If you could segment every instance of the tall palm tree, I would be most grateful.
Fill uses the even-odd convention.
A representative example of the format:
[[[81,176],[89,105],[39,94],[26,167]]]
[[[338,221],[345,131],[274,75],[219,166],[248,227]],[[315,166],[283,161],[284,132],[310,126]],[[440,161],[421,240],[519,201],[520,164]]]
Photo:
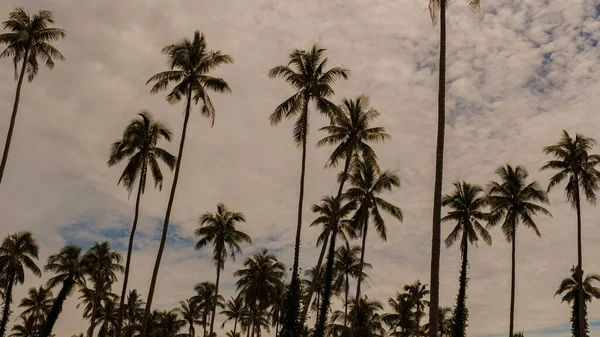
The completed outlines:
[[[137,226],[141,196],[145,192],[146,178],[149,168],[156,188],[162,189],[163,175],[159,164],[160,160],[172,170],[176,162],[176,158],[157,144],[162,140],[171,141],[172,133],[168,126],[154,119],[148,111],[143,111],[138,114],[138,117],[130,121],[123,133],[122,138],[112,144],[108,163],[109,167],[117,164],[127,158],[128,162],[117,184],[122,182],[129,194],[133,191],[135,180],[139,178],[134,214],[129,241],[119,308],[119,316],[117,322],[116,337],[120,336],[124,311],[124,302],[126,298],[130,266],[134,238]]]
[[[237,330],[237,324],[243,317],[247,310],[245,306],[244,299],[242,296],[238,295],[238,296],[230,298],[225,304],[225,309],[219,313],[227,316],[223,323],[221,327],[222,329],[226,322],[233,320],[234,322],[234,326],[232,335],[236,336]]]
[[[591,274],[586,276],[583,282],[584,304],[583,306],[584,310],[583,315],[580,315],[579,308],[576,304],[579,300],[579,283],[577,278],[578,272],[577,268],[574,265],[571,269],[571,276],[563,280],[560,285],[554,296],[562,295],[562,302],[573,303],[572,324],[572,330],[573,336],[579,337],[588,336],[587,311],[587,306],[585,303],[590,302],[593,298],[600,299],[600,289],[592,284],[593,281],[600,282],[600,275],[596,274]],[[580,324],[583,323],[584,329],[584,335],[580,334]]]
[[[199,31],[195,31],[192,40],[186,39],[178,43],[166,46],[162,50],[169,58],[170,70],[161,72],[151,77],[146,83],[154,83],[150,93],[157,93],[166,89],[170,84],[174,84],[173,88],[165,98],[169,103],[173,104],[185,99],[186,103],[185,114],[175,170],[163,226],[163,230],[151,281],[141,330],[140,337],[146,337],[146,327],[151,311],[152,302],[161,260],[167,236],[169,223],[181,165],[192,101],[196,104],[201,103],[200,113],[211,120],[211,126],[214,125],[215,109],[209,96],[209,91],[224,93],[232,92],[226,81],[221,78],[211,76],[209,73],[220,65],[234,62],[232,57],[217,51],[208,50],[205,37]]]
[[[117,272],[123,272],[125,268],[121,265],[122,257],[118,252],[111,250],[109,243],[106,241],[102,243],[97,242],[82,256],[82,262],[85,272],[89,276],[94,288],[94,299],[92,305],[90,316],[90,327],[88,331],[88,337],[93,337],[94,330],[96,325],[97,312],[103,299],[106,295],[106,291],[110,291],[112,285],[117,279]]]
[[[22,312],[21,316],[34,317],[37,323],[42,327],[45,322],[45,317],[48,313],[52,305],[53,299],[54,301],[52,290],[42,285],[37,288],[31,287],[28,291],[28,296],[23,298],[18,306],[26,309]]]
[[[466,304],[466,299],[468,259],[468,250],[469,244],[477,244],[480,238],[488,245],[491,245],[492,239],[489,233],[486,229],[479,221],[484,221],[489,219],[489,214],[485,212],[486,200],[483,189],[477,185],[473,185],[463,181],[454,183],[455,189],[452,194],[443,196],[442,205],[451,209],[447,215],[441,219],[442,223],[450,221],[457,223],[453,230],[445,240],[445,244],[447,249],[460,239],[461,265],[459,281],[459,289],[456,306],[454,312],[453,337],[465,337],[468,317],[468,310]],[[441,326],[441,322],[438,322],[438,326]]]
[[[351,329],[335,322],[339,322],[345,320],[343,311],[335,311],[332,316],[332,323],[328,329],[332,335],[343,337],[348,337],[353,335],[364,337],[383,337],[385,334],[385,330],[383,326],[383,316],[377,313],[383,309],[382,304],[376,300],[370,300],[368,296],[364,296],[358,302],[354,299],[351,300],[349,315],[352,317],[358,316],[357,324],[353,332]]]
[[[360,266],[360,271],[357,283],[356,298],[361,298],[361,294],[362,272],[364,268],[364,260],[366,248],[366,242],[369,225],[369,219],[372,219],[376,231],[380,238],[385,241],[387,238],[387,230],[385,222],[382,216],[382,211],[387,213],[397,220],[402,221],[403,215],[401,209],[380,197],[379,195],[400,186],[400,180],[397,175],[388,170],[380,171],[372,161],[367,161],[358,159],[356,162],[348,179],[352,187],[346,191],[345,197],[351,200],[356,200],[358,207],[351,220],[354,226],[361,232],[362,236]],[[355,332],[358,316],[358,311],[355,311],[352,327]]]
[[[28,270],[35,275],[41,277],[41,272],[34,260],[38,259],[39,246],[31,232],[25,231],[16,233],[10,234],[5,237],[0,248],[0,272],[6,276],[6,281],[5,296],[2,317],[0,324],[0,337],[4,336],[10,316],[10,306],[12,302],[12,295],[14,284],[23,284],[25,280],[25,270]]]
[[[346,244],[336,249],[334,265],[335,274],[336,276],[334,280],[334,288],[343,289],[344,295],[344,326],[347,326],[347,324],[350,284],[350,277],[357,279],[361,273],[360,279],[364,282],[368,279],[368,275],[361,268],[360,257],[361,247],[357,245],[350,246],[348,242]],[[372,264],[363,261],[362,268],[372,268]]]
[[[433,24],[437,23],[439,18],[440,27],[440,31],[438,79],[438,115],[436,149],[436,158],[434,188],[432,236],[431,275],[430,279],[431,291],[431,307],[429,311],[429,323],[431,328],[429,333],[429,337],[436,337],[439,300],[439,282],[441,234],[441,218],[443,175],[445,133],[445,111],[446,89],[446,10],[449,2],[446,0],[429,0],[429,11]],[[480,6],[480,0],[467,0],[469,7],[474,10],[478,10]]]
[[[180,308],[176,309],[183,319],[187,322],[189,329],[189,337],[195,337],[195,325],[199,325],[203,323],[200,318],[201,318],[201,314],[199,308],[198,303],[191,299],[188,299],[184,301],[180,301]]]
[[[549,204],[547,193],[539,187],[537,182],[526,183],[529,174],[525,168],[519,165],[513,168],[510,164],[498,168],[495,173],[501,178],[499,182],[491,182],[489,186],[488,201],[491,206],[490,218],[488,224],[490,226],[494,226],[502,222],[502,230],[508,242],[512,243],[511,295],[509,336],[513,336],[514,320],[515,282],[516,246],[516,229],[520,223],[531,229],[539,236],[541,235],[532,217],[540,213],[551,216],[551,213],[543,207],[535,203]]]
[[[415,332],[416,336],[421,336],[420,322],[424,314],[425,308],[429,305],[428,301],[424,299],[431,293],[427,289],[427,285],[420,282],[420,280],[416,280],[415,282],[409,285],[404,285],[404,290],[407,295],[409,301],[414,309],[414,316]]]
[[[580,286],[580,290],[578,302],[579,306],[579,315],[582,316],[585,303],[583,298],[582,267],[582,237],[580,189],[582,189],[588,202],[595,205],[596,199],[596,190],[598,189],[600,181],[600,172],[596,168],[600,161],[600,155],[596,154],[589,154],[589,152],[596,143],[594,139],[578,134],[573,138],[569,135],[567,131],[563,129],[561,139],[557,144],[545,147],[544,152],[554,157],[554,159],[547,162],[540,170],[552,169],[558,171],[550,180],[547,191],[549,192],[553,187],[561,183],[564,179],[569,179],[565,189],[567,201],[576,209],[577,221],[577,235],[578,279]],[[580,336],[584,336],[584,329],[583,322],[581,320],[579,330]]]
[[[272,78],[281,77],[297,91],[279,105],[269,117],[271,125],[279,124],[285,118],[298,117],[295,122],[293,132],[293,138],[296,145],[302,148],[300,184],[296,233],[295,241],[294,258],[290,288],[286,302],[289,306],[284,313],[285,319],[281,336],[288,337],[296,336],[301,331],[303,322],[299,322],[299,304],[301,297],[299,275],[299,255],[302,224],[302,214],[304,190],[306,155],[306,146],[309,128],[309,104],[314,101],[316,110],[323,114],[329,114],[338,108],[328,99],[334,95],[333,84],[340,78],[347,79],[349,70],[338,67],[326,69],[328,60],[324,55],[326,50],[318,47],[315,43],[309,51],[295,49],[289,55],[289,61],[287,65],[280,65],[270,69],[268,76]]]
[[[368,143],[382,142],[391,138],[383,127],[373,127],[369,125],[381,114],[371,106],[368,97],[362,94],[355,99],[344,99],[340,109],[335,110],[331,115],[331,124],[320,129],[329,134],[317,143],[317,146],[336,145],[326,165],[333,168],[343,159],[344,167],[339,179],[339,186],[335,200],[334,205],[341,204],[343,188],[351,167],[352,160],[360,154],[366,160],[376,165],[377,156]],[[340,209],[334,208],[329,225],[332,235],[330,241],[325,275],[324,304],[322,311],[326,311],[330,303],[331,291],[330,287],[333,280],[333,265],[335,257],[336,235],[339,229],[336,225],[343,215]],[[323,335],[325,320],[321,328],[317,329],[317,334]],[[320,265],[321,257],[317,265]],[[313,292],[309,291],[309,297]]]
[[[125,305],[126,310],[125,311],[124,319],[127,323],[123,328],[125,337],[133,337],[135,332],[139,330],[141,326],[141,323],[144,312],[144,306],[145,304],[136,289],[134,289],[129,291]]]
[[[243,242],[252,243],[250,236],[236,228],[237,223],[246,221],[243,213],[230,211],[224,203],[218,203],[216,213],[208,212],[202,214],[199,220],[200,224],[200,228],[196,229],[195,234],[200,238],[195,247],[198,250],[212,243],[213,247],[213,261],[217,269],[216,273],[215,294],[218,295],[220,275],[229,254],[234,261],[236,252],[241,254],[241,247],[238,245]],[[216,314],[216,301],[212,310],[209,335],[210,337],[214,330],[214,321]]]
[[[45,271],[51,271],[58,274],[48,280],[46,284],[47,288],[53,288],[61,284],[61,288],[53,303],[52,307],[46,318],[46,322],[42,331],[41,337],[50,337],[54,326],[62,310],[63,305],[66,299],[72,292],[76,286],[82,284],[84,280],[84,267],[82,263],[82,259],[81,248],[73,245],[66,245],[56,254],[49,256],[48,261],[45,267]]]
[[[3,26],[8,32],[0,34],[0,44],[7,44],[6,48],[0,54],[0,58],[8,57],[12,59],[15,69],[15,79],[17,83],[16,93],[3,155],[0,164],[0,183],[1,183],[7,160],[15,125],[23,80],[26,74],[29,82],[33,81],[39,70],[39,61],[44,62],[47,67],[51,69],[54,67],[54,59],[64,60],[64,56],[50,43],[58,40],[67,34],[64,29],[48,27],[54,23],[53,13],[47,10],[42,10],[35,14],[31,15],[22,7],[16,7],[9,15],[9,19],[3,22]],[[17,75],[17,68],[20,61],[22,63],[20,73]]]

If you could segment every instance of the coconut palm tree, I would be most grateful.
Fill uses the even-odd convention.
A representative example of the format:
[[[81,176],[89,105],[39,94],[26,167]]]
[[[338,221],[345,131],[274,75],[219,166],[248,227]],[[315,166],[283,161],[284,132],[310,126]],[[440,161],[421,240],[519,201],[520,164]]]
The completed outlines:
[[[25,231],[16,233],[10,234],[5,237],[0,246],[0,273],[5,275],[6,281],[5,296],[2,317],[0,324],[0,337],[4,336],[10,316],[10,306],[12,302],[12,295],[14,284],[23,284],[25,280],[25,271],[28,270],[35,275],[41,277],[41,272],[34,260],[38,259],[39,246],[31,232]]]
[[[66,33],[64,29],[48,27],[54,23],[53,13],[47,10],[43,10],[31,15],[22,7],[16,7],[9,15],[9,19],[3,22],[3,26],[8,32],[0,34],[0,44],[7,44],[6,48],[0,54],[0,58],[8,57],[12,59],[15,69],[15,79],[17,83],[16,93],[3,155],[0,164],[0,183],[1,183],[7,160],[15,125],[23,80],[26,74],[29,82],[33,81],[39,70],[39,61],[43,62],[51,70],[54,66],[54,59],[63,61],[64,57],[51,43],[64,37]],[[21,61],[21,70],[17,75],[17,67]]]
[[[110,290],[112,285],[117,279],[117,272],[123,272],[124,268],[121,264],[122,256],[111,249],[109,243],[106,241],[101,244],[97,242],[82,256],[82,263],[85,272],[89,277],[93,285],[94,297],[91,308],[90,316],[90,327],[88,331],[88,337],[93,337],[94,330],[96,325],[97,312],[102,301]]]
[[[461,261],[461,265],[459,281],[459,289],[456,306],[454,312],[453,337],[465,337],[468,317],[468,310],[466,304],[466,299],[468,259],[468,248],[470,244],[477,244],[480,238],[488,245],[491,245],[492,239],[489,233],[486,229],[479,221],[489,220],[489,214],[485,212],[486,202],[485,195],[483,189],[477,185],[473,185],[463,181],[454,183],[455,189],[452,194],[443,196],[442,205],[451,209],[447,215],[441,219],[442,222],[454,222],[456,225],[453,230],[445,240],[445,244],[448,249],[455,243],[460,240]],[[438,326],[441,326],[441,322],[438,322]]]
[[[304,270],[304,274],[307,278],[302,280],[303,289],[310,289],[312,286],[312,280],[317,279],[324,280],[324,275],[325,269],[323,265],[318,272],[317,271],[315,266]],[[323,289],[321,285],[317,285],[315,291],[317,295],[315,300],[310,307],[310,311],[316,312],[316,321],[320,320],[319,319],[319,312],[321,301],[321,296],[323,293]],[[318,277],[314,276],[316,273],[322,274]]]
[[[434,188],[432,238],[431,271],[430,283],[431,287],[431,307],[429,311],[429,323],[431,328],[429,333],[429,337],[435,337],[438,329],[437,312],[439,304],[439,283],[441,232],[441,218],[442,196],[444,152],[445,134],[445,112],[446,90],[446,10],[449,2],[446,0],[429,0],[429,11],[433,23],[440,23],[439,63],[438,72],[439,77],[438,86],[438,109],[436,145],[436,156]],[[480,6],[480,0],[467,0],[469,7],[474,10],[478,10]]]
[[[216,213],[208,212],[202,214],[199,220],[200,224],[200,228],[196,229],[195,234],[199,239],[194,249],[198,250],[212,243],[213,249],[213,261],[217,269],[216,273],[215,294],[218,295],[220,276],[221,270],[223,270],[228,254],[235,260],[235,254],[242,252],[239,244],[244,242],[248,243],[252,242],[251,237],[236,228],[237,223],[246,221],[243,213],[230,211],[224,203],[218,203]],[[216,314],[216,301],[212,310],[209,335],[210,337],[214,330],[214,321]]]
[[[427,285],[420,282],[420,280],[416,280],[415,282],[409,285],[404,285],[404,290],[407,295],[409,302],[414,309],[415,336],[421,336],[420,322],[422,318],[425,314],[424,313],[425,308],[429,305],[428,301],[424,299],[431,293],[427,289]]]
[[[83,305],[83,318],[91,320],[92,316],[92,312],[96,314],[96,320],[98,317],[98,313],[102,305],[103,301],[114,300],[118,298],[117,294],[112,293],[111,290],[112,284],[108,282],[103,282],[99,287],[93,286],[88,288],[87,284],[81,284],[80,289],[81,296],[78,298],[82,301],[77,305],[77,309],[78,308]],[[95,322],[94,327],[99,323]],[[88,331],[89,334],[89,328]]]
[[[450,307],[439,307],[437,313],[438,311],[438,328],[437,337],[443,337],[452,336],[452,329],[453,325],[452,310]],[[424,327],[429,334],[429,324],[427,323]]]
[[[116,329],[119,313],[118,303],[119,299],[117,295],[116,297],[110,297],[102,300],[97,315],[97,324],[101,326],[98,333],[98,337],[103,337],[112,336],[116,333],[115,329]]]
[[[201,103],[201,114],[211,120],[211,126],[214,125],[215,109],[209,96],[209,91],[221,93],[232,92],[226,81],[221,78],[211,76],[209,73],[220,65],[234,62],[232,57],[217,51],[208,50],[205,37],[199,31],[195,31],[192,40],[186,39],[178,43],[166,46],[162,50],[169,58],[170,70],[161,72],[151,77],[147,83],[154,83],[150,93],[157,93],[166,89],[170,84],[174,84],[173,88],[165,98],[169,103],[173,104],[185,99],[186,103],[185,114],[182,131],[173,180],[163,226],[163,230],[151,281],[141,330],[140,337],[146,337],[146,327],[151,311],[152,302],[161,260],[167,236],[169,223],[181,165],[192,101],[196,104]]]
[[[156,329],[153,335],[157,337],[159,336],[164,337],[184,337],[187,335],[178,332],[186,325],[185,320],[181,319],[175,309],[169,311],[158,312],[156,315]]]
[[[38,336],[39,330],[39,323],[37,319],[32,315],[22,315],[19,317],[21,322],[16,324],[11,328],[12,333],[9,337],[34,337]]]
[[[138,117],[130,121],[123,133],[122,138],[112,144],[108,164],[109,168],[126,159],[128,163],[120,177],[117,184],[123,184],[130,195],[133,190],[135,181],[139,178],[134,214],[129,241],[119,308],[119,316],[117,322],[116,337],[120,336],[125,307],[124,302],[126,297],[134,238],[137,226],[141,196],[145,190],[147,172],[151,174],[156,188],[162,189],[163,175],[158,162],[163,162],[171,171],[174,167],[176,158],[166,150],[157,145],[162,140],[171,141],[172,133],[168,126],[154,119],[148,110],[138,113]]]
[[[332,314],[332,323],[328,328],[330,334],[342,337],[346,337],[354,335],[364,337],[383,337],[385,334],[385,330],[383,326],[383,316],[377,313],[383,309],[382,304],[376,300],[370,300],[367,295],[360,299],[358,306],[356,304],[357,300],[353,299],[351,301],[349,313],[350,317],[345,319],[343,311],[337,311]],[[347,327],[336,322],[340,322],[358,316],[357,324],[354,331]]]
[[[195,325],[204,324],[201,320],[201,315],[198,304],[192,299],[188,299],[184,301],[180,301],[180,308],[176,309],[177,311],[186,322],[189,328],[189,337],[195,337]]]
[[[18,307],[26,309],[21,314],[21,316],[34,317],[34,318],[39,326],[43,326],[45,323],[45,317],[52,306],[53,299],[53,294],[51,289],[40,285],[38,288],[32,287],[28,290],[28,296],[23,298]]]
[[[577,277],[578,269],[574,266],[570,269],[571,275],[570,277],[563,280],[560,285],[554,296],[562,295],[562,302],[573,303],[572,322],[572,330],[573,336],[579,337],[582,336],[588,336],[587,310],[587,306],[585,303],[591,302],[593,298],[600,299],[600,289],[592,284],[593,281],[600,282],[600,275],[596,274],[591,274],[586,276],[583,283],[584,303],[584,314],[580,316],[579,307],[575,304],[579,299],[579,283]],[[584,334],[580,335],[580,322],[583,323],[584,329]]]
[[[363,261],[363,270],[361,271],[360,257],[361,247],[357,245],[350,246],[348,242],[346,244],[337,248],[334,263],[335,276],[333,289],[343,289],[344,297],[344,326],[347,326],[348,309],[350,285],[350,278],[358,279],[361,272],[362,274],[360,277],[364,283],[369,277],[364,271],[365,268],[372,269],[372,264]]]
[[[508,242],[512,243],[511,295],[510,320],[509,336],[513,336],[514,320],[515,282],[516,246],[516,229],[520,223],[531,229],[539,236],[542,236],[532,217],[540,213],[551,216],[551,213],[543,207],[536,203],[549,204],[547,193],[539,187],[537,182],[528,183],[527,180],[529,174],[523,166],[518,165],[514,167],[510,165],[506,165],[498,168],[495,173],[501,178],[499,182],[492,182],[489,184],[488,201],[491,206],[490,218],[487,226],[495,226],[502,223],[501,228]]]
[[[133,337],[135,332],[138,331],[141,326],[141,322],[144,312],[144,307],[145,305],[140,295],[135,288],[129,291],[125,305],[126,310],[125,311],[124,319],[127,323],[123,326],[125,337]]]
[[[301,172],[294,258],[290,288],[286,302],[289,306],[285,311],[285,319],[281,336],[288,337],[296,336],[302,330],[302,323],[298,319],[300,298],[299,263],[300,239],[302,226],[302,214],[304,190],[306,155],[306,146],[309,128],[309,106],[312,101],[317,111],[327,116],[338,108],[328,99],[334,95],[333,84],[340,78],[347,79],[349,70],[338,67],[326,69],[328,60],[324,55],[326,50],[318,47],[315,43],[309,51],[295,49],[289,55],[289,61],[287,65],[280,65],[270,69],[268,76],[272,78],[281,77],[297,91],[279,105],[269,117],[271,125],[279,124],[285,118],[298,117],[295,122],[293,132],[293,138],[296,145],[302,147]]]
[[[45,271],[51,271],[58,274],[48,280],[46,285],[49,289],[61,285],[61,288],[53,303],[52,307],[46,318],[46,322],[42,331],[41,337],[50,337],[54,326],[62,310],[64,302],[76,287],[84,282],[84,267],[82,260],[81,248],[73,245],[66,245],[56,254],[49,256],[48,261],[45,267]]]
[[[383,199],[379,195],[400,186],[400,180],[397,175],[387,170],[383,171],[378,170],[377,166],[372,161],[367,161],[359,159],[355,163],[353,169],[348,178],[351,187],[345,193],[344,197],[357,202],[357,208],[351,220],[354,227],[358,229],[362,234],[361,255],[360,263],[361,267],[357,283],[356,298],[361,298],[362,271],[364,270],[364,260],[366,248],[366,242],[370,219],[372,219],[376,231],[380,238],[385,241],[387,238],[387,230],[385,222],[382,216],[382,211],[387,213],[397,220],[402,221],[403,216],[400,208]],[[358,311],[356,311],[352,326],[355,332],[358,315]]]
[[[247,310],[246,306],[245,308],[244,298],[239,295],[235,297],[231,297],[225,304],[224,309],[219,313],[226,316],[226,318],[221,326],[222,329],[227,321],[234,321],[234,327],[232,331],[232,335],[236,336],[237,330],[237,326],[238,322],[242,319]]]
[[[390,335],[400,337],[410,337],[416,335],[415,326],[415,316],[412,310],[413,310],[414,305],[409,295],[410,294],[397,292],[395,297],[397,298],[389,297],[388,302],[392,310],[392,312],[384,314],[382,317],[384,323],[389,326],[390,331]]]
[[[577,249],[578,263],[577,267],[580,287],[583,287],[582,279],[582,239],[581,212],[580,189],[583,190],[586,200],[595,206],[596,198],[596,192],[600,183],[600,172],[596,168],[600,161],[600,155],[588,153],[597,142],[593,139],[577,133],[573,139],[567,131],[563,129],[561,139],[557,144],[545,147],[544,150],[545,154],[551,155],[555,158],[547,162],[540,170],[546,170],[550,169],[559,171],[550,179],[547,191],[549,191],[564,180],[569,179],[565,188],[567,201],[576,209],[577,221]],[[580,317],[582,317],[585,303],[583,296],[583,290],[580,290],[580,294],[578,300]],[[579,330],[580,337],[584,335],[584,329],[582,320]]]
[[[217,306],[223,308],[224,297],[216,293],[216,286],[214,283],[206,281],[207,282],[197,283],[194,287],[196,294],[191,299],[198,307],[202,314],[203,337],[210,336],[207,329],[207,325],[211,317],[210,317],[213,312],[213,309]]]

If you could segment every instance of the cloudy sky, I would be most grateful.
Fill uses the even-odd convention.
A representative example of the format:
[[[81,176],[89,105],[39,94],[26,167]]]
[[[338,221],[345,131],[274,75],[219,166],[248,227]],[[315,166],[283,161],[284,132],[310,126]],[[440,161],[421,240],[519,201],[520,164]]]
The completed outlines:
[[[234,94],[211,96],[218,112],[214,128],[196,112],[192,115],[170,231],[154,301],[156,308],[169,309],[191,295],[194,283],[215,278],[208,250],[193,251],[198,216],[221,202],[248,216],[241,228],[252,236],[254,244],[243,248],[245,257],[266,246],[291,267],[301,152],[293,145],[290,121],[271,128],[267,115],[293,91],[279,79],[267,79],[267,69],[286,62],[287,52],[317,43],[326,48],[330,63],[352,69],[350,80],[337,83],[335,101],[367,94],[381,114],[378,124],[386,127],[393,139],[376,147],[382,167],[397,171],[403,186],[387,197],[405,211],[404,223],[388,220],[388,242],[371,237],[365,258],[374,265],[366,295],[385,301],[406,283],[429,279],[430,245],[436,123],[438,27],[432,25],[425,0],[246,0],[198,1],[182,0],[9,0],[0,2],[0,14],[3,20],[12,8],[22,5],[32,12],[41,9],[53,10],[58,27],[68,30],[68,37],[56,44],[67,58],[52,71],[43,68],[34,83],[24,85],[15,135],[0,194],[1,234],[30,229],[41,243],[41,261],[68,242],[88,247],[95,241],[109,240],[114,247],[124,252],[135,201],[116,183],[123,167],[108,168],[106,162],[110,143],[119,137],[124,126],[139,110],[148,109],[174,129],[176,137],[167,147],[175,153],[179,139],[183,105],[168,105],[162,95],[151,96],[145,80],[167,67],[161,48],[199,30],[205,33],[210,47],[231,54],[236,61],[215,71],[229,82]],[[544,187],[551,173],[537,171],[547,158],[540,149],[558,140],[561,128],[599,138],[600,72],[598,48],[600,5],[594,0],[510,0],[482,1],[481,13],[472,13],[462,0],[453,1],[448,14],[448,108],[444,192],[449,193],[455,180],[484,184],[494,178],[494,169],[503,163],[523,164]],[[552,295],[576,260],[575,215],[560,188],[550,194],[553,217],[537,217],[542,239],[523,228],[518,235],[516,329],[529,336],[568,337],[570,308]],[[468,304],[470,309],[469,334],[474,337],[505,336],[508,329],[510,282],[510,247],[496,228],[493,246],[472,250]],[[149,188],[144,198],[130,284],[146,294],[168,196],[168,187],[161,192]],[[331,149],[311,146],[324,135],[316,130],[328,121],[313,113],[307,167],[305,226],[314,218],[309,206],[335,191],[335,171],[322,169]],[[583,206],[584,270],[600,273],[597,209]],[[459,252],[456,247],[442,251],[441,304],[452,305],[458,285]],[[0,120],[0,134],[5,135],[15,92],[12,63],[5,59],[0,64],[0,105],[5,107]],[[56,327],[57,336],[65,337],[86,330],[75,296],[71,297]],[[307,226],[302,234],[301,266],[306,268],[316,263],[315,241],[318,231]],[[226,298],[234,294],[233,272],[244,259],[227,263],[221,285]],[[600,304],[589,307],[591,335],[600,334]],[[16,299],[49,277],[28,276],[26,283],[15,290]],[[446,236],[451,228],[449,224],[442,229]]]

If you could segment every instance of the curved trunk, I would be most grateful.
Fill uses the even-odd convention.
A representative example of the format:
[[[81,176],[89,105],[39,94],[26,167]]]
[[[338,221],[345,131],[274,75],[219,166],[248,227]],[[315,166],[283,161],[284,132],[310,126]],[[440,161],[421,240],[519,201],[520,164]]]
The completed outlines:
[[[430,284],[429,337],[436,337],[438,326],[439,291],[440,250],[441,240],[441,207],[444,151],[445,125],[445,83],[446,61],[446,9],[445,2],[441,0],[440,11],[440,44],[439,67],[438,112],[437,142],[436,149],[436,160],[434,192],[432,238],[431,273]]]
[[[14,282],[14,272],[10,272],[8,276],[8,281],[5,294],[4,305],[3,310],[2,319],[0,323],[0,337],[4,337],[6,329],[10,316],[10,305],[12,301],[12,293]]]
[[[146,337],[147,326],[150,315],[152,302],[163,252],[168,232],[168,227],[174,199],[177,185],[185,142],[187,127],[190,115],[191,97],[191,84],[188,90],[187,102],[181,138],[176,165],[174,175],[172,186],[166,212],[161,239],[157,256],[155,263],[151,281],[143,319],[140,333],[140,337]]]
[[[51,308],[46,318],[46,322],[42,330],[41,337],[49,337],[52,333],[53,328],[62,310],[63,305],[68,295],[71,291],[75,285],[75,281],[71,279],[66,279],[58,295],[55,299]]]
[[[129,241],[125,267],[124,276],[119,308],[119,314],[114,335],[117,337],[120,337],[122,328],[122,324],[125,310],[125,301],[127,289],[130,267],[131,258],[135,233],[136,231],[139,213],[140,203],[142,191],[145,182],[146,172],[146,168],[144,164],[140,178],[136,200],[134,215]],[[145,163],[145,158],[141,161]]]
[[[354,318],[351,327],[351,336],[353,337],[355,336],[355,332],[357,328],[357,324],[359,312],[359,306],[361,293],[362,273],[363,275],[364,258],[366,246],[366,242],[368,227],[368,220],[365,220],[363,231],[362,245],[361,250],[360,267],[358,276],[356,296],[355,301],[356,301]]]
[[[20,75],[18,80],[14,103],[10,121],[6,140],[2,158],[0,164],[0,184],[2,181],[3,175],[7,161],[9,151],[14,130],[19,103],[22,85],[26,67],[26,63],[29,55],[29,48],[26,48],[23,59],[23,63],[21,69]]]
[[[583,278],[582,255],[582,236],[581,213],[581,209],[579,187],[579,181],[577,173],[575,176],[575,197],[577,217],[577,245],[578,249],[577,253],[578,263],[576,273],[577,274],[576,279],[578,287],[578,303],[579,301],[578,309],[579,317],[584,317],[584,305],[585,305],[583,297],[584,292],[583,289]],[[586,336],[586,330],[584,322],[584,319],[579,319],[579,336]]]
[[[453,326],[453,337],[465,337],[466,335],[467,316],[466,297],[466,291],[468,279],[467,280],[468,257],[468,244],[466,240],[466,235],[463,236],[462,253],[462,258],[459,282],[459,291],[457,297],[457,301],[454,313]],[[440,322],[441,325],[444,322]]]
[[[515,271],[516,255],[516,228],[513,224],[512,235],[512,256],[511,279],[511,291],[510,314],[510,320],[509,333],[509,337],[513,337],[514,331],[514,313],[515,291],[515,281],[516,275]]]
[[[212,312],[210,325],[210,329],[209,336],[212,336],[215,317],[216,315],[216,311],[218,299],[219,284],[220,278],[221,262],[219,262],[217,266],[216,286],[215,289],[215,299]]]

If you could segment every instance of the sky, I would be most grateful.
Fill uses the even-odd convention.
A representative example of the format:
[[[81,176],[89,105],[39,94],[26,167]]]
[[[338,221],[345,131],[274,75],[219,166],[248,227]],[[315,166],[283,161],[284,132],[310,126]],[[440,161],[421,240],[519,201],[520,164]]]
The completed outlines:
[[[10,10],[21,5],[31,12],[46,8],[54,13],[57,27],[67,29],[68,37],[55,44],[67,58],[51,71],[43,67],[34,82],[24,84],[10,155],[0,192],[1,236],[21,230],[31,230],[41,245],[40,264],[67,242],[88,248],[95,241],[107,240],[118,250],[125,253],[135,199],[116,183],[124,166],[106,167],[109,147],[134,115],[145,108],[173,128],[175,137],[166,148],[176,154],[182,121],[183,104],[168,105],[162,94],[150,95],[146,80],[168,67],[161,48],[199,31],[205,34],[210,48],[232,55],[234,63],[214,71],[229,82],[234,94],[212,94],[217,113],[214,127],[194,109],[189,125],[180,178],[153,306],[166,310],[192,295],[194,283],[215,280],[209,249],[193,250],[198,217],[221,201],[248,218],[239,228],[252,236],[253,243],[242,247],[244,255],[226,263],[220,286],[226,299],[235,293],[234,272],[246,258],[266,247],[291,268],[296,220],[301,151],[293,144],[291,120],[271,127],[267,116],[294,91],[280,79],[269,79],[266,72],[275,65],[284,64],[293,48],[309,49],[314,42],[326,49],[329,65],[350,68],[350,79],[336,83],[334,103],[366,93],[381,116],[376,122],[387,129],[393,139],[375,146],[382,167],[398,173],[402,186],[385,197],[403,209],[403,223],[387,218],[388,241],[370,236],[365,259],[373,265],[365,294],[384,302],[405,284],[418,279],[428,284],[429,274],[437,102],[439,27],[431,24],[427,0],[284,0],[222,1],[156,0],[1,0],[0,19],[5,20]],[[559,140],[561,129],[598,138],[599,74],[600,4],[591,0],[483,0],[480,12],[471,12],[464,1],[456,0],[448,10],[447,117],[443,192],[451,193],[453,182],[463,180],[484,185],[495,179],[494,170],[502,164],[523,164],[540,184],[545,187],[552,172],[538,172],[548,158],[541,149]],[[542,238],[523,227],[518,233],[515,329],[531,337],[569,337],[569,307],[553,294],[576,260],[576,220],[561,186],[550,193],[552,217],[536,217]],[[468,297],[470,337],[491,337],[507,335],[510,297],[510,247],[499,229],[492,229],[493,245],[471,249]],[[331,149],[312,146],[325,134],[317,130],[328,121],[312,112],[309,142],[300,265],[305,269],[316,263],[318,229],[307,227],[314,218],[309,206],[336,191],[335,170],[323,168]],[[158,244],[172,176],[167,173],[163,191],[148,188],[143,198],[129,284],[146,295]],[[600,233],[596,219],[599,211],[586,203],[582,208],[584,271],[600,272]],[[453,305],[458,286],[459,248],[441,249],[441,305]],[[0,60],[0,134],[6,134],[16,86],[11,60]],[[66,337],[86,330],[87,324],[77,306],[77,296],[71,296],[56,327],[57,336]],[[45,273],[41,279],[28,273],[25,284],[14,289],[17,299],[52,275]],[[589,305],[591,335],[600,334],[600,305]],[[441,228],[445,237],[454,225],[446,224]]]

